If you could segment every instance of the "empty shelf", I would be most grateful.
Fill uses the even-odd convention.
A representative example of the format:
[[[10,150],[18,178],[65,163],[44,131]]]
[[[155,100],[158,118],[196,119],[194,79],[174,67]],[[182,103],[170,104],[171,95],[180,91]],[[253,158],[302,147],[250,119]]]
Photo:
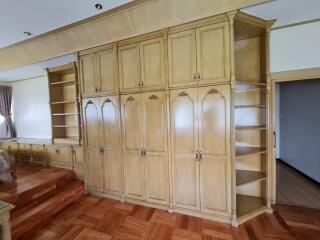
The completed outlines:
[[[266,128],[267,127],[263,125],[261,126],[237,126],[234,128],[238,131],[245,130],[265,130]]]
[[[78,128],[78,126],[76,125],[53,125],[54,128]]]
[[[252,147],[240,146],[236,146],[236,157],[240,157],[254,154],[259,154],[266,153],[266,148],[264,147]]]
[[[72,113],[54,113],[51,115],[56,116],[63,116],[74,115],[78,115],[78,113],[74,112],[70,112]]]
[[[241,170],[236,170],[236,185],[239,186],[249,183],[265,180],[266,178],[266,173],[264,172],[255,171]]]
[[[254,212],[262,208],[266,207],[266,200],[263,198],[255,197],[251,196],[241,195],[237,194],[236,204],[237,206],[237,215],[238,217],[242,217]]]
[[[75,104],[78,102],[75,100],[71,100],[73,101],[61,101],[51,102],[51,105],[62,104]]]
[[[234,107],[237,109],[244,108],[265,108],[268,106],[264,105],[239,105]]]
[[[55,85],[73,85],[77,82],[74,80],[69,80],[67,81],[62,81],[56,82],[52,82],[49,84],[54,86]]]

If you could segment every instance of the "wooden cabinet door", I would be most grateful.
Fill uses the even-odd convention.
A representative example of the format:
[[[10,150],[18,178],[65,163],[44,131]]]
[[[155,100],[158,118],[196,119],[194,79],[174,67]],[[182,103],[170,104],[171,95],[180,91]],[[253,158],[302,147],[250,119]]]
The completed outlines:
[[[190,88],[192,89],[170,90],[170,97],[171,121],[171,134],[173,173],[173,197],[174,205],[180,207],[196,210],[200,210],[199,187],[199,161],[196,160],[196,153],[198,146],[198,133],[197,110],[197,88]]]
[[[139,44],[130,44],[130,45],[119,47],[118,53],[119,63],[119,70],[120,90],[123,92],[137,91],[140,90],[140,71],[139,48]]]
[[[105,191],[112,194],[121,195],[122,191],[122,174],[123,176],[121,159],[120,130],[119,101],[118,96],[109,96],[107,97],[102,97],[99,99],[100,103],[101,113],[101,143],[104,149],[104,155],[103,153],[104,163],[105,189]]]
[[[100,153],[99,130],[99,104],[97,100],[93,98],[91,99],[85,99],[83,102],[84,131],[86,154],[87,152],[85,164],[87,185],[89,189],[96,191],[103,191],[103,165],[102,158]]]
[[[163,204],[169,204],[169,177],[168,170],[169,172],[168,164],[169,166],[167,155],[167,138],[166,107],[166,92],[149,92],[142,95],[143,132],[144,140],[144,148],[146,152],[144,157],[146,170],[146,197],[147,201]]]
[[[121,107],[122,112],[123,142],[124,165],[125,179],[125,193],[126,197],[131,198],[142,200],[145,200],[145,165],[142,156],[141,152],[142,146],[142,137],[141,110],[141,98],[140,94],[133,94],[129,95],[125,95],[121,96],[122,108]]]
[[[168,54],[169,76],[169,87],[177,87],[186,86],[197,85],[197,80],[195,77],[196,71],[196,45],[195,30],[186,31],[168,35]]]
[[[110,49],[103,51],[99,52],[96,54],[97,60],[97,79],[99,83],[99,91],[102,92],[106,93],[115,92],[117,88],[117,64],[116,53],[115,49]]]
[[[97,86],[95,73],[96,69],[95,67],[96,63],[95,58],[95,54],[90,54],[82,56],[81,55],[80,62],[81,76],[82,94],[85,96],[90,96],[94,95],[97,91]]]
[[[153,39],[141,42],[140,45],[140,50],[141,72],[141,88],[145,90],[161,89],[165,89],[165,61],[164,44],[164,40],[161,36],[160,38]]]
[[[229,77],[230,73],[229,52],[229,42],[228,23],[218,23],[212,25],[201,27],[196,30],[197,48],[197,73],[199,74],[197,77],[200,84],[204,84],[221,82],[230,81]]]
[[[231,183],[230,178],[229,141],[230,143],[230,121],[229,117],[230,113],[229,103],[230,99],[229,86],[225,85],[226,86],[204,87],[198,88],[198,105],[199,127],[199,150],[202,157],[200,161],[200,177],[201,199],[201,211],[216,214],[225,214],[230,213],[230,195],[231,191],[230,186]]]
[[[86,167],[86,172],[85,176],[88,189],[94,191],[103,192],[104,188],[103,187],[103,163],[102,156],[100,153],[100,148],[94,147],[89,147],[91,148],[87,148],[87,155],[86,162],[87,160]]]

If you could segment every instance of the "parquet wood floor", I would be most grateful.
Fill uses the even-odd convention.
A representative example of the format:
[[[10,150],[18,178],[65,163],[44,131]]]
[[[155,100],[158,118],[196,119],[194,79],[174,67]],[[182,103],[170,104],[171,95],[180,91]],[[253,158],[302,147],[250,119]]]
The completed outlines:
[[[171,214],[166,211],[136,205],[90,195],[83,197],[55,216],[44,226],[27,239],[30,240],[109,240],[135,240],[139,239],[146,240],[164,240],[168,239],[177,240],[240,240],[281,239],[292,240],[296,239],[307,240],[311,240],[320,239],[320,213],[313,210],[298,209],[294,207],[279,205],[275,206],[276,211],[272,214],[265,214],[257,217],[243,224],[238,228],[234,228],[227,224],[220,223],[176,213]]]

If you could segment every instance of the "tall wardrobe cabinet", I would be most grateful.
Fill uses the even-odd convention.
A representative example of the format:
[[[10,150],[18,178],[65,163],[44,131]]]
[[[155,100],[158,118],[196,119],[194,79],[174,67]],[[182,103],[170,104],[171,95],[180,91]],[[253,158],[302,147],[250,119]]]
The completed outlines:
[[[213,86],[194,88],[180,89],[170,91],[171,127],[171,134],[174,190],[173,195],[174,206],[194,210],[201,210],[201,212],[223,214],[223,215],[230,214],[230,186],[231,178],[229,149],[230,143],[230,123],[229,110],[230,94],[229,85]]]
[[[169,176],[168,169],[169,165],[167,153],[167,122],[166,93],[162,91],[150,92],[134,94],[122,95],[121,98],[123,143],[125,186],[125,195],[127,198],[167,205],[169,200]]]
[[[81,52],[80,57],[80,71],[82,79],[82,109],[86,159],[85,179],[88,191],[138,204],[165,209],[175,212],[231,223],[236,226],[262,213],[271,211],[272,172],[270,147],[272,142],[270,127],[270,86],[268,56],[268,35],[272,22],[263,20],[238,11],[233,11],[161,30]]]
[[[109,96],[105,97],[83,99],[83,114],[85,125],[84,130],[84,134],[86,145],[86,151],[87,155],[86,162],[87,172],[86,177],[88,189],[97,192],[111,194],[120,197],[122,196],[122,169],[121,146],[120,120],[119,109],[119,96]]]

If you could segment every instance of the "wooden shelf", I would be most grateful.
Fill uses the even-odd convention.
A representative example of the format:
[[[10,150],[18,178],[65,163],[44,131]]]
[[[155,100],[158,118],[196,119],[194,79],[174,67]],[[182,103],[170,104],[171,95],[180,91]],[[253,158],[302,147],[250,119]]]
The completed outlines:
[[[241,186],[246,184],[255,182],[260,181],[262,181],[266,179],[266,173],[264,172],[255,171],[241,170],[236,170],[236,186]]]
[[[54,128],[77,128],[80,126],[76,125],[53,125]]]
[[[62,81],[56,82],[52,82],[49,84],[53,86],[58,85],[72,85],[76,84],[76,81],[74,80],[69,80],[67,81]]]
[[[251,213],[255,213],[254,212],[266,207],[266,200],[263,198],[255,197],[251,196],[241,195],[237,194],[236,200],[237,210],[237,214],[238,218],[243,217]]]
[[[259,154],[266,153],[266,148],[264,147],[252,147],[240,146],[236,146],[236,157],[241,157],[255,154]]]
[[[77,104],[77,101],[75,100],[71,100],[73,101],[63,101],[51,102],[51,105],[64,104]]]
[[[237,109],[246,108],[266,108],[266,105],[239,105],[234,107]]]
[[[236,85],[237,84],[243,85],[241,84],[248,85],[263,86],[267,86],[267,83],[257,82],[251,82],[247,81],[249,82],[244,82],[236,81]]]
[[[78,113],[77,112],[73,112],[71,113],[54,113],[51,115],[56,116],[65,116],[74,115],[78,115]]]
[[[266,130],[267,127],[263,125],[261,126],[237,126],[234,128],[238,131],[247,130]]]

